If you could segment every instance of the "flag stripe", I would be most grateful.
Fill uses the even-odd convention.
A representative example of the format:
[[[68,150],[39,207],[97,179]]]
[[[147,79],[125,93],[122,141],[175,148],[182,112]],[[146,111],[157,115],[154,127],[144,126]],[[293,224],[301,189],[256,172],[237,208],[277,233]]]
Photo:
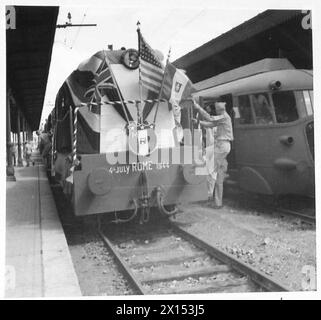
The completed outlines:
[[[140,66],[139,64],[140,72],[140,78],[142,86],[146,88],[149,92],[158,93],[160,92],[162,85],[163,78],[164,72],[163,67],[160,61],[151,47],[147,43],[139,31],[138,33],[139,39],[139,46]]]
[[[150,77],[152,79],[157,82],[162,82],[162,77],[160,77],[156,74],[152,72],[147,71],[149,70],[141,69],[141,75],[146,77]]]
[[[150,79],[142,79],[142,84],[144,85],[148,85],[154,88],[154,89],[159,91],[160,87],[161,89],[161,84],[159,83],[154,83],[149,80]]]
[[[158,78],[154,77],[154,75],[152,74],[144,73],[146,72],[142,71],[141,72],[142,80],[143,78],[148,79],[152,82],[156,84],[159,84],[157,83],[161,84],[162,80]]]
[[[158,85],[155,85],[149,81],[144,81],[142,78],[142,83],[146,88],[151,90],[157,93],[160,91],[161,85],[162,84]]]
[[[141,61],[141,65],[142,69],[147,69],[145,70],[151,72],[160,78],[161,81],[164,73],[164,71],[163,70],[148,63],[142,60]]]

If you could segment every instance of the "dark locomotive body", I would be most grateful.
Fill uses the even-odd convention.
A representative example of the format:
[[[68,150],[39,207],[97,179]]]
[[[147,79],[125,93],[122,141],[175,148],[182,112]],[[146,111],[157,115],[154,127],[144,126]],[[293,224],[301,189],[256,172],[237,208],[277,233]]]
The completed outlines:
[[[242,188],[251,192],[272,195],[277,195],[293,194],[314,197],[315,193],[314,164],[314,145],[313,94],[313,76],[312,71],[295,69],[287,59],[265,59],[200,82],[196,84],[198,91],[196,95],[205,106],[219,96],[226,101],[229,114],[233,117],[235,138],[229,158],[229,175]]]
[[[83,63],[67,78],[57,95],[55,106],[48,120],[53,134],[52,142],[51,171],[56,181],[60,183],[73,205],[75,215],[84,215],[100,213],[111,213],[126,210],[146,210],[150,207],[157,207],[166,214],[173,212],[170,205],[207,199],[206,177],[195,175],[194,165],[190,160],[184,161],[183,145],[177,141],[175,134],[175,123],[171,106],[167,101],[160,101],[156,119],[157,96],[140,87],[138,69],[129,68],[123,62],[124,50],[115,51],[99,52]],[[147,154],[138,154],[128,145],[131,134],[139,127],[146,128],[156,141]],[[182,110],[182,126],[188,129],[191,123],[190,114],[190,105]],[[179,163],[172,161],[172,153],[180,153],[182,157]],[[187,140],[183,143],[192,145],[192,141]],[[142,99],[144,103],[134,103]]]

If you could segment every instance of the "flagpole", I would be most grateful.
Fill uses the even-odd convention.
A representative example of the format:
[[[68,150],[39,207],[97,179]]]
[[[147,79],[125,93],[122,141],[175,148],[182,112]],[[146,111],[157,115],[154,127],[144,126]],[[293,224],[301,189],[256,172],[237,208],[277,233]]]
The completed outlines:
[[[166,63],[164,70],[163,78],[162,81],[161,86],[158,97],[157,101],[156,110],[154,115],[154,119],[153,121],[154,127],[156,126],[155,122],[156,122],[157,113],[158,113],[159,106],[161,95],[163,88],[165,80],[165,75],[166,71],[169,61],[171,51],[171,47],[170,46],[169,50]]]
[[[120,92],[117,82],[115,78],[112,70],[108,61],[106,52],[107,51],[103,50],[105,59],[105,61],[109,69],[111,76],[116,87],[117,92],[120,99],[121,104],[127,121],[128,124],[129,122],[129,118],[127,113],[126,110],[123,99]],[[97,88],[96,88],[97,90],[99,89]]]
[[[142,91],[141,74],[141,62],[140,53],[141,55],[140,44],[141,35],[140,30],[140,23],[141,22],[137,21],[137,27],[138,39],[138,43],[139,61],[140,59],[139,68],[139,88],[140,102],[142,106]],[[141,118],[140,120],[139,110],[139,106],[136,102],[137,114],[137,122],[140,123]]]

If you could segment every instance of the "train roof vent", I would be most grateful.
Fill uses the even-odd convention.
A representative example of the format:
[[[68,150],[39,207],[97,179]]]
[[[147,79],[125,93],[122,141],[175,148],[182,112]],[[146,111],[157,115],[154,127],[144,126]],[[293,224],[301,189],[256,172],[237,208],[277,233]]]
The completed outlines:
[[[295,67],[291,64],[289,60],[285,58],[266,58],[235,69],[233,69],[215,76],[199,82],[194,84],[194,85],[197,90],[201,90],[212,87],[217,86],[229,82],[248,77],[253,75],[270,71],[281,70],[295,69]]]

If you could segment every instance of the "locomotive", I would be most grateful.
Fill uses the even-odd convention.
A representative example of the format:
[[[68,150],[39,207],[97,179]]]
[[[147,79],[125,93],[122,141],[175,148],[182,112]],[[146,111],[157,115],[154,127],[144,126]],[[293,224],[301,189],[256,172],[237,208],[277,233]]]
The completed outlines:
[[[48,128],[52,133],[51,174],[60,185],[71,202],[75,216],[106,213],[115,218],[115,222],[126,222],[139,215],[142,222],[148,220],[150,208],[155,207],[166,216],[177,213],[176,204],[207,199],[206,177],[195,173],[195,162],[184,160],[184,148],[192,145],[192,139],[177,140],[173,108],[168,100],[159,97],[140,85],[138,50],[126,49],[117,50],[99,51],[81,64],[64,82],[57,95],[54,108],[48,118]],[[185,101],[181,113],[181,124],[184,129],[191,129],[191,102]],[[173,154],[181,156],[180,161],[173,161]]]
[[[273,59],[267,58],[226,72],[194,84],[197,90],[194,96],[200,100],[201,105],[205,108],[213,103],[217,97],[226,102],[227,111],[233,120],[235,140],[228,158],[229,168],[229,181],[240,186],[243,190],[261,194],[277,196],[291,194],[311,197],[315,197],[314,160],[314,131],[313,108],[313,71],[296,69],[287,59]]]

